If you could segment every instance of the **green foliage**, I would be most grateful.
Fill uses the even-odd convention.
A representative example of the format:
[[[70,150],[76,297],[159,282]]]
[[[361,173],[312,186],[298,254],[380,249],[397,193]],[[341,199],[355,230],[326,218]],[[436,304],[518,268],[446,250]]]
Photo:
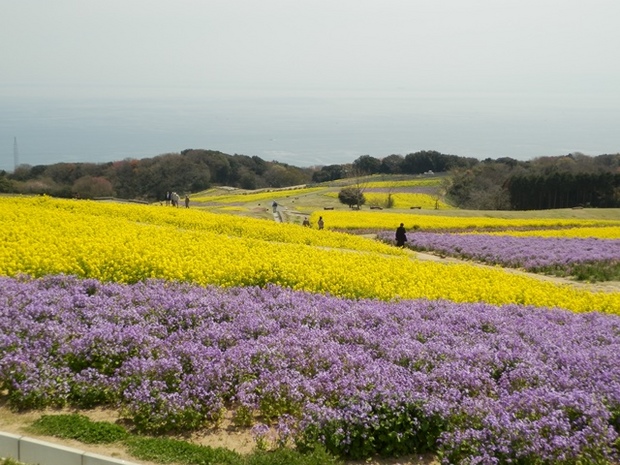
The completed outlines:
[[[72,189],[72,191],[78,198],[90,199],[98,197],[110,197],[115,195],[115,193],[111,183],[103,177],[83,176],[74,182]]]
[[[244,456],[232,451],[222,448],[215,448],[197,445],[177,440],[165,438],[149,438],[136,436],[128,440],[127,444],[130,454],[142,460],[147,460],[159,463],[172,463],[205,465],[209,464],[218,465],[337,465],[343,462],[330,454],[323,448],[319,447],[311,449],[304,453],[291,449],[281,448],[271,451],[258,451]]]
[[[91,421],[87,416],[76,414],[61,414],[59,415],[44,415],[31,426],[32,430],[40,434],[45,434],[63,438],[73,439],[90,444],[107,444],[117,442],[123,440],[127,437],[127,432],[122,426],[106,422]]]
[[[620,207],[620,173],[605,172],[597,173],[576,173],[555,171],[551,173],[530,173],[512,176],[508,182],[512,207],[517,210],[550,209],[569,208],[577,206],[588,206],[598,208],[615,208]]]
[[[174,411],[170,411],[166,405],[159,399],[151,406],[145,404],[138,407],[127,412],[127,416],[132,418],[135,427],[137,431],[145,433],[160,434],[187,431],[199,429],[209,422],[209,420],[218,421],[210,412],[192,408],[185,408]]]
[[[363,155],[356,159],[353,163],[353,167],[355,171],[358,175],[371,175],[380,172],[381,164],[381,160],[377,158],[373,157],[369,155]]]
[[[192,444],[185,441],[161,437],[148,437],[130,434],[123,427],[107,422],[96,422],[83,415],[75,414],[61,414],[57,415],[44,415],[30,426],[31,431],[61,438],[72,439],[91,444],[106,444],[121,442],[126,446],[129,454],[139,459],[166,464],[209,465],[340,465],[341,461],[329,453],[321,446],[309,447],[303,452],[282,447],[272,451],[258,451],[245,455],[223,448],[216,448]],[[19,463],[6,458],[0,465],[19,465]]]
[[[610,419],[610,423],[617,433],[620,435],[620,406],[615,407],[609,409],[611,414]],[[618,445],[620,445],[620,436],[618,439]]]
[[[342,464],[340,460],[329,454],[323,447],[318,447],[305,453],[301,453],[297,451],[283,448],[268,452],[264,451],[259,451],[253,454],[247,456],[244,465],[333,465]]]
[[[22,165],[11,174],[0,175],[0,192],[10,192],[34,194],[46,194],[61,197],[70,197],[75,194],[83,198],[113,196],[128,199],[164,200],[166,191],[174,191],[181,195],[206,190],[213,183],[235,187],[251,188],[282,187],[309,183],[315,169],[294,167],[275,161],[267,162],[255,156],[229,155],[217,151],[188,149],[180,153],[163,154],[153,158],[131,159],[107,163],[59,163],[47,166],[43,165],[35,166]]]
[[[323,166],[320,170],[313,173],[312,178],[313,182],[319,183],[338,180],[346,177],[346,171],[342,165],[329,165],[327,166]]]
[[[570,276],[575,278],[576,280],[594,283],[596,282],[615,281],[620,280],[620,261],[616,260],[611,260],[606,262],[586,263],[579,263],[574,265],[569,268],[561,267],[548,267],[540,269],[539,271],[562,277]]]
[[[340,202],[351,207],[355,206],[359,207],[365,203],[366,199],[361,189],[357,187],[343,187],[337,196]]]
[[[71,391],[68,398],[70,405],[77,407],[86,409],[113,404],[116,399],[116,393],[111,389],[102,386],[98,386],[94,383],[83,382],[77,383],[71,383]]]
[[[261,415],[268,420],[274,420],[285,414],[296,416],[301,415],[302,410],[302,406],[295,402],[288,393],[284,392],[277,394],[268,394],[264,393],[259,403],[259,410]]]
[[[432,150],[429,151],[421,151],[406,155],[401,164],[400,169],[402,173],[413,174],[420,174],[432,171],[436,173],[443,172],[460,167],[465,169],[478,164],[478,160],[471,158],[461,157],[454,155],[448,155]]]
[[[488,210],[505,210],[510,209],[510,197],[508,189],[505,187],[514,169],[500,163],[482,163],[470,169],[462,170],[456,170],[451,173],[451,179],[447,194],[453,203],[460,208]]]
[[[0,171],[0,193],[7,193],[12,192],[13,188],[13,184],[6,176],[6,172],[2,171],[1,173]]]
[[[437,440],[445,428],[439,418],[431,418],[424,416],[419,408],[414,405],[408,405],[399,410],[381,407],[376,410],[376,415],[379,420],[378,424],[374,425],[355,424],[351,422],[333,421],[324,425],[320,428],[312,427],[303,432],[301,436],[296,439],[298,449],[304,451],[318,443],[320,438],[325,438],[325,446],[328,452],[338,456],[349,457],[355,459],[361,459],[379,454],[385,456],[396,457],[416,453],[435,452],[437,448]]]
[[[10,458],[0,459],[0,465],[21,465],[21,463],[14,460]]]
[[[233,415],[232,420],[233,424],[238,427],[249,427],[253,425],[254,421],[254,416],[252,411],[249,407],[243,406],[239,406],[235,411]]]
[[[402,165],[405,158],[401,155],[393,154],[386,157],[381,160],[380,172],[386,174],[398,174],[402,172]]]
[[[235,452],[227,449],[191,444],[187,442],[168,438],[152,438],[148,437],[134,436],[127,440],[126,444],[131,455],[142,460],[147,460],[159,463],[172,463],[206,465],[215,464],[222,465],[229,464],[234,465],[242,463],[242,456]]]
[[[5,381],[0,383],[0,389],[6,389],[8,394],[8,402],[11,407],[20,411],[42,409],[49,407],[58,408],[63,408],[66,404],[66,396],[59,393],[57,384],[50,383],[31,390],[26,393],[15,387],[19,383],[24,381],[27,377],[24,373],[25,368],[18,363],[12,364],[12,377],[11,382]],[[56,381],[62,382],[62,379]]]
[[[495,160],[488,159],[480,163],[466,167],[452,166],[451,183],[447,193],[454,205],[465,209],[496,210],[532,210],[569,208],[581,205],[602,208],[617,208],[620,204],[620,175],[617,170],[620,165],[620,154],[592,157],[576,154],[566,156],[538,158],[527,162],[521,162],[508,158],[502,158]]]

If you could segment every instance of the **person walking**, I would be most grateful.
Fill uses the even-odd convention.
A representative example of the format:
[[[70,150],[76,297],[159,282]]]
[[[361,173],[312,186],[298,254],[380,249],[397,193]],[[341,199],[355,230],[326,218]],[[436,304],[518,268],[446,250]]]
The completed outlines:
[[[318,229],[321,230],[324,228],[324,222],[322,217],[323,216],[319,217],[318,224]]]
[[[404,247],[405,243],[407,240],[406,231],[404,227],[404,223],[401,223],[399,227],[396,230],[395,238],[396,240],[396,246],[401,248]]]

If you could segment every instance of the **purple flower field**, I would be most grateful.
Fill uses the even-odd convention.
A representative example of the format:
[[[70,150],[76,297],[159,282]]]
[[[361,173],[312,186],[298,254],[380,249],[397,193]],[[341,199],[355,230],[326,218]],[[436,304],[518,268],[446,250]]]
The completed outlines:
[[[234,411],[236,423],[261,429],[270,424],[284,441],[293,440],[300,446],[320,441],[332,452],[357,457],[380,453],[391,455],[433,451],[450,463],[608,463],[619,459],[615,446],[620,428],[620,317],[595,313],[577,314],[560,310],[420,300],[389,303],[369,300],[352,301],[278,288],[206,288],[160,281],[123,285],[53,275],[39,280],[0,278],[0,391],[8,392],[10,406],[23,409],[70,405],[82,408],[103,405],[115,407],[141,431],[161,432],[200,428],[221,418],[225,408]]]
[[[481,235],[441,233],[413,232],[408,234],[408,246],[416,250],[425,251],[436,251],[448,255],[467,258],[508,267],[523,268],[530,271],[546,271],[552,268],[565,268],[568,272],[573,265],[588,263],[620,262],[620,240],[605,240],[594,238],[558,238]],[[379,236],[383,241],[394,241],[394,232],[381,232]]]

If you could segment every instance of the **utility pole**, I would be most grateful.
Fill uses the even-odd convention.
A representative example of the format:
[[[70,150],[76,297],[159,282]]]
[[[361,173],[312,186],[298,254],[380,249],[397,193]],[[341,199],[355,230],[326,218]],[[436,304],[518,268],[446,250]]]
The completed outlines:
[[[17,141],[16,137],[15,135],[14,140],[13,154],[14,156],[14,172],[16,171],[18,166],[19,166],[19,155]]]

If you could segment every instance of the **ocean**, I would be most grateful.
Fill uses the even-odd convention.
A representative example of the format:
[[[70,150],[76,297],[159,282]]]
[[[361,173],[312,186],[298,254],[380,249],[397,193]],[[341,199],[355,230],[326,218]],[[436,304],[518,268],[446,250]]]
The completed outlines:
[[[177,153],[187,148],[217,150],[230,154],[255,155],[269,161],[275,160],[297,166],[308,166],[349,163],[366,154],[379,158],[394,154],[404,155],[421,150],[436,150],[442,153],[481,159],[507,157],[524,160],[542,156],[554,156],[577,152],[593,155],[620,152],[619,107],[600,100],[573,97],[481,94],[435,94],[392,91],[388,92],[336,92],[215,94],[197,97],[113,98],[19,98],[0,96],[0,170],[14,170],[14,140],[17,140],[18,163],[35,166],[63,162],[103,162],[151,157],[166,153]]]

